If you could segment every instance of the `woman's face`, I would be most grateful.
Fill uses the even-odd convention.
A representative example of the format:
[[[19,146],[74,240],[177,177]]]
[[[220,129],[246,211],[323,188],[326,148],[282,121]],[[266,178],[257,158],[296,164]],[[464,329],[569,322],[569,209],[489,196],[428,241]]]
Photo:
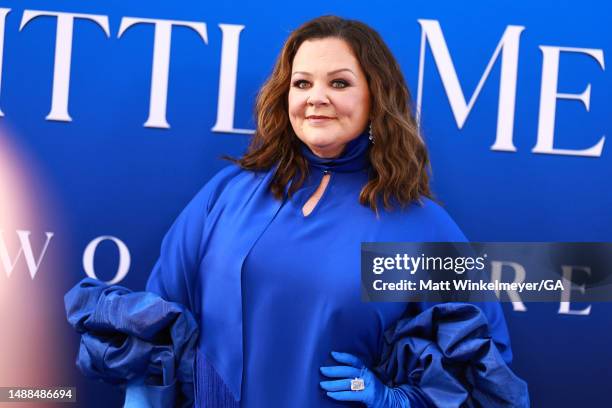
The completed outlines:
[[[358,61],[347,43],[342,39],[330,37],[303,42],[294,57],[291,76],[291,84],[288,96],[289,116],[291,124],[298,138],[303,142],[319,157],[330,158],[339,156],[347,143],[362,133],[368,124],[370,108],[370,95],[367,80]]]

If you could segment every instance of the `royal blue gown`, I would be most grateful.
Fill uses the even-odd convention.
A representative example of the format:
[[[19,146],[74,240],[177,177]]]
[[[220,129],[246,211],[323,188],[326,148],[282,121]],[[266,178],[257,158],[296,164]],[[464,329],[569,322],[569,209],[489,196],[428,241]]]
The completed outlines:
[[[378,215],[359,203],[359,194],[368,179],[369,166],[367,133],[349,143],[340,158],[329,160],[318,158],[304,145],[302,151],[309,164],[309,174],[306,181],[295,194],[282,200],[273,199],[268,187],[273,172],[252,172],[231,165],[214,176],[181,213],[163,240],[160,256],[147,283],[147,289],[165,300],[183,305],[193,314],[200,330],[195,363],[195,406],[200,407],[237,407],[250,408],[287,407],[298,408],[359,406],[361,404],[333,401],[318,384],[323,379],[318,368],[336,364],[330,355],[331,350],[357,355],[370,369],[385,363],[382,359],[396,343],[405,342],[392,355],[401,359],[413,342],[399,329],[384,342],[384,333],[409,314],[413,316],[431,305],[418,304],[362,302],[360,284],[360,242],[422,242],[466,240],[459,228],[440,206],[426,198],[402,208],[387,211],[380,205]],[[482,375],[492,384],[508,381],[496,367],[510,362],[512,358],[506,325],[499,303],[480,304],[485,317],[479,347],[477,359],[486,357],[485,367],[496,366]],[[427,387],[421,388],[417,380],[401,370],[387,374],[408,393],[413,407],[455,403],[470,393],[451,389],[442,381],[437,383],[442,366],[429,373]],[[319,185],[324,174],[330,174],[329,184],[313,211],[307,216],[302,215],[302,207]],[[450,327],[451,333],[476,333],[453,316]],[[435,325],[435,312],[426,324]]]
[[[311,167],[307,181],[291,198],[281,201],[275,200],[266,189],[270,173],[254,173],[231,166],[215,176],[186,209],[166,237],[160,261],[150,277],[147,288],[167,299],[190,305],[200,320],[199,362],[196,371],[196,378],[212,367],[243,407],[338,407],[348,405],[330,399],[320,387],[320,365],[334,365],[329,353],[333,350],[356,354],[368,365],[377,364],[381,354],[383,332],[405,312],[407,305],[399,303],[365,303],[360,300],[360,242],[365,241],[465,241],[465,237],[444,210],[429,199],[393,211],[379,210],[379,216],[359,203],[359,194],[368,177],[368,138],[364,134],[350,143],[340,158],[330,161],[318,158],[304,146],[303,152]],[[486,304],[485,310],[494,340],[505,360],[509,362],[511,358],[508,334],[499,304]],[[330,173],[329,184],[313,211],[306,217],[301,209],[319,184],[324,173]]]

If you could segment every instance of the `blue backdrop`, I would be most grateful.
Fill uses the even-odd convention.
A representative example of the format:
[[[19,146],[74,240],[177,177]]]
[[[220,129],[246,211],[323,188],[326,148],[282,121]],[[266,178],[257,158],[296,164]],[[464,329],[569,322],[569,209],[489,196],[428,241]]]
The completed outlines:
[[[612,51],[611,6],[605,2],[534,1],[410,2],[291,2],[203,1],[159,2],[155,1],[0,1],[2,42],[0,148],[9,153],[11,173],[0,174],[0,202],[22,210],[0,218],[6,257],[1,258],[0,286],[18,280],[23,297],[51,293],[35,307],[51,323],[55,338],[33,337],[9,353],[28,353],[32,348],[64,355],[51,383],[78,386],[79,406],[98,407],[121,404],[121,391],[81,378],[74,365],[78,339],[64,320],[62,294],[87,274],[141,290],[155,260],[163,234],[190,198],[224,164],[221,154],[239,155],[247,145],[254,99],[289,32],[308,19],[327,13],[362,20],[378,30],[398,59],[421,114],[421,126],[431,154],[434,192],[471,241],[612,241],[612,161],[610,149],[612,82],[607,54]],[[529,383],[533,407],[609,406],[612,355],[611,304],[504,304],[512,338],[516,372]],[[30,264],[18,231],[26,231],[37,264]],[[23,197],[15,193],[17,186],[27,192]]]

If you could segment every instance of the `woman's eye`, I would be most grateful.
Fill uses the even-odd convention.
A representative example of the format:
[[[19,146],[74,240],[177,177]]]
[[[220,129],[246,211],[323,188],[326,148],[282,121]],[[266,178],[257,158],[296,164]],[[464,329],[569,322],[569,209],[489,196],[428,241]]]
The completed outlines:
[[[292,85],[297,88],[300,89],[306,89],[310,87],[311,85],[309,81],[303,79],[299,79],[299,80],[294,81]],[[331,83],[331,87],[340,89],[348,87],[350,85],[347,81],[343,80],[333,80]]]
[[[332,87],[337,88],[344,88],[350,85],[349,84],[347,81],[343,80],[336,80],[332,81]]]
[[[305,89],[307,88],[309,84],[308,81],[304,80],[297,80],[293,82],[293,86],[300,89]]]

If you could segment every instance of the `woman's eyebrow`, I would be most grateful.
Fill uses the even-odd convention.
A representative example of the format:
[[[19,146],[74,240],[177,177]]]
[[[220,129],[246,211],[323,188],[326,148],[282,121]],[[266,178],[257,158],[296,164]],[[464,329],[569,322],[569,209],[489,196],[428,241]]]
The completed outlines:
[[[332,71],[328,72],[328,75],[332,75],[336,74],[340,72],[346,71],[350,72],[353,76],[357,77],[357,76],[351,69],[347,68],[342,68]]]
[[[346,71],[350,72],[353,76],[357,77],[357,76],[351,69],[347,68],[339,68],[341,69],[334,70],[327,73],[328,76],[334,75],[340,72]],[[297,74],[301,74],[309,76],[313,75],[312,74],[308,72],[304,71],[296,71],[292,73],[292,76]]]

